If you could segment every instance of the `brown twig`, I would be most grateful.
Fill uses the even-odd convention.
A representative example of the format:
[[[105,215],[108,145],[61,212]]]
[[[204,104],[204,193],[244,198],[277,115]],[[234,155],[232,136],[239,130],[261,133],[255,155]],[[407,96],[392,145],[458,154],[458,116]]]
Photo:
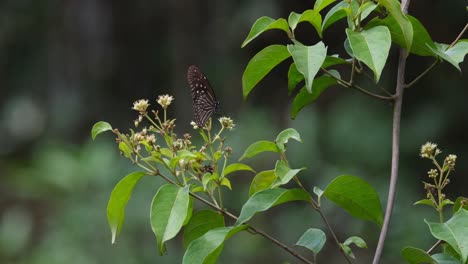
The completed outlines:
[[[390,179],[388,196],[383,225],[380,234],[379,239],[372,264],[378,264],[380,260],[388,230],[396,193],[396,188],[398,176],[399,160],[399,150],[400,128],[401,114],[403,95],[405,84],[405,73],[407,52],[404,48],[400,48],[400,52],[398,64],[397,76],[397,80],[395,92],[395,100],[393,112],[392,150],[391,175]],[[406,13],[410,0],[402,0],[401,7],[403,13]]]
[[[339,78],[335,76],[327,70],[325,68],[321,68],[322,71],[326,74],[335,79],[338,83],[339,84],[345,87],[356,89],[358,91],[364,94],[374,98],[386,101],[392,101],[395,99],[392,97],[388,97],[375,94],[366,90],[355,84],[352,84]]]

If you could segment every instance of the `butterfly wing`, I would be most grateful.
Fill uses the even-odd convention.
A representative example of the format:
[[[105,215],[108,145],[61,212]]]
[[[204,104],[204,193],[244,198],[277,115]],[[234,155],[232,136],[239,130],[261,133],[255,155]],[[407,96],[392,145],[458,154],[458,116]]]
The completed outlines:
[[[201,127],[205,124],[212,114],[214,112],[218,109],[218,102],[215,95],[213,90],[208,80],[198,67],[193,65],[188,68],[187,77],[191,92],[193,103],[194,116],[196,124]]]

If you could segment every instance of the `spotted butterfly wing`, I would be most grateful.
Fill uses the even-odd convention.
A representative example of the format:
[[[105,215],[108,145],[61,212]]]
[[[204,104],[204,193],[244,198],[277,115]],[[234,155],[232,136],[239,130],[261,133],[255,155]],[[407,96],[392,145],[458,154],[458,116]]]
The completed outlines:
[[[212,114],[213,112],[218,111],[219,103],[217,100],[213,90],[208,80],[198,67],[193,65],[188,68],[187,77],[191,92],[193,102],[193,106],[195,122],[200,128],[205,124]]]

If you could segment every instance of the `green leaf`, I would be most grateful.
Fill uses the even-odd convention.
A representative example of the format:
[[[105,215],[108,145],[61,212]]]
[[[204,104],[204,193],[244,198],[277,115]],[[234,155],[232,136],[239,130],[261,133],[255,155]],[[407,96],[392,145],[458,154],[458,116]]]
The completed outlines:
[[[279,160],[276,162],[275,169],[275,174],[277,178],[276,179],[273,183],[271,188],[274,188],[287,183],[302,170],[306,169],[305,168],[297,169],[293,169],[289,168],[285,161]]]
[[[326,57],[324,62],[322,66],[324,68],[326,68],[341,64],[350,64],[344,59],[337,56],[339,55],[331,55],[333,56],[328,56]],[[339,78],[339,73],[338,76]]]
[[[359,8],[359,12],[361,12],[361,21],[368,17],[377,6],[377,5],[372,2],[368,1],[370,2],[366,2]]]
[[[437,49],[435,49],[431,48],[431,50],[441,58],[446,61],[453,65],[457,70],[461,71],[460,66],[459,68],[459,63],[463,62],[464,58],[468,52],[468,42],[466,41],[460,41],[452,47],[448,49],[448,46],[437,44],[436,43]]]
[[[433,236],[438,239],[445,241],[452,246],[455,251],[460,255],[462,259],[462,263],[466,262],[468,258],[468,210],[461,209],[455,214],[449,220],[444,223],[440,223],[430,222],[426,220],[425,221],[428,225]]]
[[[102,121],[98,121],[100,122],[95,123],[92,128],[91,133],[93,141],[95,139],[97,135],[101,133],[112,129],[111,125],[109,123]]]
[[[244,100],[254,87],[275,67],[280,63],[291,56],[287,49],[285,45],[272,45],[265,48],[256,54],[249,62],[243,74],[242,80],[243,88],[243,94]]]
[[[175,237],[182,227],[188,213],[189,202],[189,185],[182,188],[171,184],[167,184],[160,187],[153,199],[151,206],[150,217],[150,221],[152,229],[157,239],[159,252],[162,256],[166,251],[165,246],[165,242]]]
[[[364,180],[356,176],[346,175],[342,175],[333,180],[324,190],[324,195],[329,199],[334,202],[353,216],[362,219],[371,221],[377,223],[380,227],[382,224],[382,210],[380,201],[377,192]]]
[[[295,97],[291,107],[291,119],[295,119],[300,111],[306,106],[314,102],[321,94],[324,91],[328,88],[338,83],[334,78],[325,75],[317,78],[313,81],[314,89],[310,94],[304,86]]]
[[[284,189],[279,188],[275,189],[269,189],[261,191],[256,193],[245,203],[237,220],[234,226],[238,226],[252,218],[256,213],[265,211],[277,205],[292,201],[296,201],[300,200],[309,202],[311,198],[308,193],[300,189]]]
[[[231,190],[232,190],[231,184],[229,180],[226,178],[222,178],[221,183],[220,181],[220,185],[225,186]]]
[[[324,232],[322,230],[314,228],[310,228],[302,235],[296,243],[296,245],[302,246],[307,248],[311,250],[314,254],[318,254],[323,247],[326,241],[326,236]]]
[[[294,129],[292,128],[288,128],[279,133],[275,141],[275,142],[279,149],[283,151],[285,148],[285,144],[287,144],[289,140],[289,139],[293,139],[297,141],[302,142],[302,140],[299,133]]]
[[[118,146],[119,146],[119,150],[121,151],[124,156],[128,158],[131,157],[132,152],[132,148],[125,142],[124,141],[120,142]]]
[[[370,29],[357,32],[346,29],[346,31],[353,54],[356,58],[364,63],[374,72],[375,80],[378,81],[387,59],[391,44],[391,36],[387,27],[383,26],[378,26]]]
[[[216,173],[210,174],[212,173],[205,173],[202,178],[202,182],[204,190],[205,190],[209,189],[207,187],[209,183],[215,180],[217,180],[219,179],[219,175]]]
[[[292,63],[288,71],[288,91],[290,95],[293,91],[294,91],[298,84],[304,80],[304,76],[298,71],[296,66],[295,63]]]
[[[413,205],[427,205],[433,207],[434,207],[434,206],[433,202],[429,199],[424,199],[420,200],[414,203]]]
[[[184,255],[182,263],[185,264],[214,264],[219,255],[224,244],[224,241],[228,239],[233,235],[247,228],[246,224],[241,226],[233,227],[221,227],[212,229],[190,243]]]
[[[320,201],[321,196],[323,195],[324,191],[318,187],[315,186],[313,189],[313,191],[317,196]]]
[[[267,189],[271,188],[271,187],[273,183],[276,179],[277,178],[275,173],[274,170],[266,170],[268,171],[263,171],[257,174],[252,181],[250,187],[249,192],[249,196],[251,196],[257,192]]]
[[[317,0],[314,5],[314,10],[317,12],[321,11],[323,9],[332,3],[336,1],[337,0]]]
[[[413,40],[413,28],[411,23],[408,18],[404,15],[401,9],[401,6],[398,0],[378,0],[378,3],[386,8],[390,13],[390,15],[394,17],[401,29],[405,45],[403,46],[405,47],[407,51],[411,51],[412,44]]]
[[[215,211],[209,210],[203,210],[195,213],[192,217],[190,221],[184,229],[184,247],[186,248],[191,242],[200,237],[210,230],[216,228],[225,226],[224,217],[219,213]]]
[[[255,173],[255,171],[249,166],[245,164],[239,163],[234,163],[229,165],[224,169],[223,173],[223,177],[224,177],[233,172],[240,171],[250,171]]]
[[[462,264],[461,262],[452,256],[448,254],[444,253],[439,253],[431,256],[435,261],[438,264]]]
[[[174,154],[169,148],[161,148],[160,150],[161,154],[167,157],[172,158]]]
[[[240,161],[246,158],[250,158],[263,152],[273,152],[280,153],[279,149],[275,143],[270,141],[259,141],[252,144],[248,147],[240,158],[239,161]]]
[[[405,247],[402,251],[401,253],[404,259],[411,264],[417,264],[424,263],[437,264],[437,262],[428,254],[425,251],[418,248],[410,247]]]
[[[323,63],[326,57],[327,49],[323,43],[324,42],[320,42],[315,45],[311,46],[305,46],[297,42],[296,44],[287,46],[288,51],[290,52],[292,56],[296,66],[299,72],[304,76],[307,90],[310,94],[312,91],[312,84],[315,77]]]
[[[458,197],[455,202],[453,208],[453,212],[454,214],[460,210],[462,208],[468,210],[468,198],[462,197]]]
[[[431,48],[435,49],[436,47],[434,42],[422,23],[416,18],[409,15],[407,17],[411,23],[414,31],[414,37],[411,48],[411,53],[421,56],[433,56],[435,55]],[[388,16],[384,19],[380,19],[376,18],[372,20],[367,24],[365,28],[374,27],[378,25],[384,25],[388,27],[390,31],[391,35],[392,41],[402,47],[405,47],[406,44],[404,36],[400,26],[397,22],[394,17]]]
[[[340,245],[342,248],[345,254],[349,256],[354,259],[355,259],[355,256],[350,247],[346,245],[340,244]]]
[[[365,241],[361,238],[356,236],[352,236],[352,237],[347,238],[343,244],[349,246],[349,245],[354,244],[358,247],[361,248],[367,248],[367,245]]]
[[[136,184],[145,174],[144,172],[133,172],[124,177],[114,188],[110,196],[107,207],[107,215],[108,223],[110,227],[112,235],[112,244],[115,244],[116,239],[119,234],[124,222],[125,212],[125,208],[131,196],[133,189]]]
[[[322,33],[321,28],[322,19],[320,13],[316,10],[306,10],[301,14],[297,23],[305,22],[309,22],[316,30],[319,36],[322,37]]]
[[[323,32],[330,26],[336,22],[346,17],[348,13],[343,9],[349,7],[349,3],[345,2],[347,1],[342,1],[329,10],[324,19],[322,25],[322,32]]]
[[[288,36],[292,36],[289,28],[288,23],[285,19],[281,18],[276,20],[272,18],[266,16],[262,16],[264,17],[259,18],[253,25],[247,37],[244,41],[241,46],[242,48],[244,47],[250,42],[264,32],[268,30],[275,29],[277,29],[282,30],[288,34]]]
[[[302,15],[295,12],[291,12],[288,18],[288,22],[289,26],[293,32],[297,26],[299,22],[299,20],[301,16]]]

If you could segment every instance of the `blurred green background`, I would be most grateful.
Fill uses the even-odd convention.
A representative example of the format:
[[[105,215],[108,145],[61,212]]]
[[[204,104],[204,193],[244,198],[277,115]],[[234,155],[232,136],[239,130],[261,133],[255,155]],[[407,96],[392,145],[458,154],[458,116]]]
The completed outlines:
[[[101,263],[180,263],[183,255],[181,235],[167,243],[169,255],[158,256],[156,241],[149,224],[149,209],[152,197],[162,181],[146,177],[137,186],[127,208],[124,227],[116,245],[110,245],[111,237],[106,218],[107,200],[114,185],[125,175],[136,168],[120,155],[109,132],[91,143],[90,130],[95,121],[106,120],[123,131],[132,126],[136,113],[130,110],[133,101],[147,97],[154,106],[157,95],[169,93],[175,96],[171,114],[177,118],[177,133],[191,132],[191,101],[185,77],[187,67],[192,64],[199,65],[213,84],[223,108],[236,121],[236,128],[228,134],[227,144],[233,147],[235,157],[239,157],[247,146],[257,140],[273,140],[277,133],[288,127],[296,128],[303,137],[303,143],[291,142],[288,153],[293,167],[308,167],[301,177],[310,190],[314,186],[324,187],[339,174],[353,174],[363,177],[378,190],[384,207],[390,170],[391,136],[391,106],[346,89],[334,87],[326,91],[315,104],[304,109],[295,121],[288,118],[292,98],[287,95],[287,63],[281,64],[255,89],[246,102],[242,102],[241,79],[243,70],[252,56],[267,44],[286,43],[287,39],[281,32],[268,32],[242,50],[240,46],[254,21],[261,16],[287,17],[290,11],[300,12],[313,6],[313,1],[186,1],[113,1],[1,0],[0,5],[0,197],[0,263],[12,264]],[[413,206],[414,201],[426,197],[421,183],[431,163],[418,157],[420,146],[427,141],[437,142],[445,154],[456,153],[459,159],[447,195],[452,199],[467,194],[468,156],[468,74],[461,74],[445,62],[405,93],[401,134],[401,165],[396,204],[382,263],[401,263],[400,249],[408,245],[427,248],[436,240],[430,237],[423,218],[438,220],[430,208]],[[409,11],[424,23],[436,42],[450,43],[467,22],[466,0],[446,1],[412,1]],[[291,246],[310,227],[325,229],[317,214],[302,204],[289,204],[255,217],[252,222]],[[295,259],[261,237],[242,233],[228,241],[218,263],[298,263]],[[372,257],[379,231],[377,226],[352,218],[329,202],[324,202],[324,209],[340,239],[358,235],[366,240],[370,249],[354,251],[360,263],[368,263]],[[232,177],[234,191],[226,194],[226,206],[236,214],[248,197],[248,187],[253,175],[239,174]],[[337,23],[324,34],[329,51],[343,55],[344,23]],[[432,63],[432,59],[411,56],[408,61],[407,80],[411,80]],[[393,48],[381,84],[390,88],[394,85],[397,51]],[[319,263],[343,263],[343,259],[330,241],[318,257]],[[246,162],[258,171],[274,167],[275,155],[264,155]],[[308,45],[319,41],[311,25],[300,24],[297,37]],[[297,246],[298,251],[310,257],[310,253]],[[468,66],[466,62],[460,66],[466,73]]]

